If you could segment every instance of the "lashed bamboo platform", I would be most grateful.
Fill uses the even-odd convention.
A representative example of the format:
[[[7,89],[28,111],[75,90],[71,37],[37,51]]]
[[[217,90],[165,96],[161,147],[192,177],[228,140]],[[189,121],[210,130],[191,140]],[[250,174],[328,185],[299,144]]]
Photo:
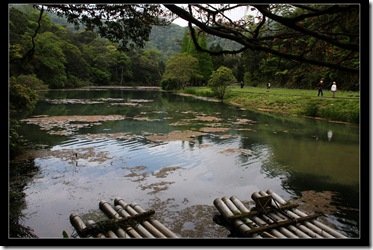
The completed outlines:
[[[145,211],[142,207],[135,203],[127,204],[123,199],[117,198],[114,201],[114,207],[109,203],[103,200],[99,202],[99,208],[109,219],[97,222],[89,220],[85,223],[80,216],[74,213],[70,215],[70,221],[76,231],[77,235],[81,238],[178,238],[178,236],[157,220],[151,217],[155,214],[154,210]]]
[[[228,228],[233,236],[239,237],[260,238],[347,238],[347,237],[317,220],[318,215],[309,215],[295,207],[298,205],[288,203],[278,195],[269,189],[267,192],[262,191],[253,193],[251,197],[256,204],[250,209],[243,204],[237,197],[233,196],[229,198],[225,197],[215,199],[213,203],[221,214],[214,216],[214,221],[218,224]]]

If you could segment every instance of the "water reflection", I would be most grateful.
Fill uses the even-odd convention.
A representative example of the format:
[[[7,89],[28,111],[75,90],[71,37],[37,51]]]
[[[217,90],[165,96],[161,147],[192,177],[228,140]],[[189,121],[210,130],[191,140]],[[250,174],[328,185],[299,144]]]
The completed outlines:
[[[332,141],[331,140],[333,136],[333,131],[332,130],[328,130],[327,135],[328,141]]]

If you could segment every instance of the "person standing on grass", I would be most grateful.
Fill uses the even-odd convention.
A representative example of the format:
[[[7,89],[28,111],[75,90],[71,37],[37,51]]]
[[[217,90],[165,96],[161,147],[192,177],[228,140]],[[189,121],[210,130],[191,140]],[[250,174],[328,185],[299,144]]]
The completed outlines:
[[[318,85],[318,96],[321,96],[319,95],[323,96],[323,92],[324,80],[322,77]]]
[[[332,95],[333,93],[333,99],[335,96],[335,94],[337,90],[337,86],[335,81],[333,81],[333,83],[331,87]]]

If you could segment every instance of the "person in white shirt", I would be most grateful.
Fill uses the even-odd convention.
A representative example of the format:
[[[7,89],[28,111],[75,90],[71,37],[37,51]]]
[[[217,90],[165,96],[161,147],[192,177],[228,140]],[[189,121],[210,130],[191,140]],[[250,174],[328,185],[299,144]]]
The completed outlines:
[[[333,81],[333,83],[331,87],[332,95],[333,93],[333,99],[335,97],[335,93],[337,90],[337,86],[335,81]]]

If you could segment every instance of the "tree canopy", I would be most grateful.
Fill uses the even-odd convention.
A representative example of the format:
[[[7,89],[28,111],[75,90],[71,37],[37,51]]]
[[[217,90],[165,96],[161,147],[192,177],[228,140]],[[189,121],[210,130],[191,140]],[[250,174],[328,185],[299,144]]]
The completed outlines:
[[[47,4],[46,9],[67,17],[70,22],[84,24],[90,29],[95,29],[101,35],[111,40],[120,42],[123,48],[129,48],[133,46],[142,46],[149,36],[151,24],[166,25],[177,17],[187,20],[193,42],[198,50],[209,52],[210,54],[239,53],[247,50],[265,52],[284,59],[328,68],[351,73],[359,74],[359,67],[360,31],[359,26],[360,4],[216,4],[189,4],[185,5],[165,4],[107,4],[51,5]],[[199,42],[198,36],[201,32],[234,41],[243,46],[237,50],[225,50],[215,51],[204,48]],[[247,14],[241,19],[236,21],[229,18],[226,13],[238,8],[247,8]]]

